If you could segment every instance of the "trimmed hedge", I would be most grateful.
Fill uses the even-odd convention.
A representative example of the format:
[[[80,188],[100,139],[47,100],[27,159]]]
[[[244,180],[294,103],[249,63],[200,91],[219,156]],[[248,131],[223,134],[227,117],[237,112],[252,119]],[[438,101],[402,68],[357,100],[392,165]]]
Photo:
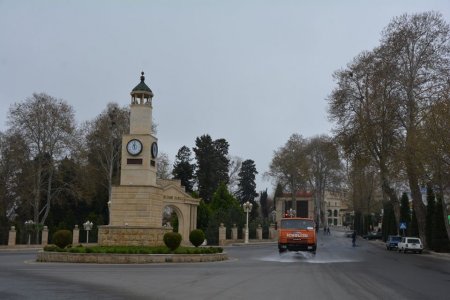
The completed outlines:
[[[53,239],[52,237],[53,244],[54,244],[60,248],[64,248],[72,243],[72,232],[68,230],[57,230],[53,235]]]
[[[180,245],[182,240],[182,236],[178,233],[174,232],[167,232],[166,234],[165,232],[163,239],[166,246],[172,251],[176,250]]]
[[[189,241],[196,247],[200,246],[204,241],[205,239],[205,235],[203,231],[199,229],[192,230],[189,236]]]

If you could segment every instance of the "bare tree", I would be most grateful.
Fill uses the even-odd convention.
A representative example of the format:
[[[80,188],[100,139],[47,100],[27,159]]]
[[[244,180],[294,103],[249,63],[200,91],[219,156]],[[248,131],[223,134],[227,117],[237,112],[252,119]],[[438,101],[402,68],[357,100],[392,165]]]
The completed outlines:
[[[169,179],[172,172],[171,169],[171,164],[167,153],[161,152],[158,156],[156,160],[157,168],[157,177],[163,179]]]
[[[337,71],[334,76],[338,84],[329,99],[330,106],[329,111],[331,119],[336,121],[337,125],[335,129],[336,139],[341,145],[347,157],[360,160],[363,156],[372,161],[379,171],[382,190],[389,198],[393,205],[397,222],[400,215],[398,195],[393,183],[400,173],[397,162],[398,158],[400,139],[398,132],[399,125],[396,118],[398,97],[393,82],[392,67],[386,60],[384,52],[376,48],[373,52],[364,52],[355,58],[353,63],[349,65],[347,70]]]
[[[234,195],[236,195],[236,194],[238,187],[239,176],[238,175],[241,168],[242,162],[242,158],[241,158],[237,156],[229,156],[229,179],[228,188],[230,192]]]
[[[400,132],[402,137],[403,157],[415,212],[417,218],[420,237],[425,237],[426,215],[426,208],[422,200],[420,185],[424,175],[423,164],[423,145],[421,139],[423,124],[429,114],[431,106],[439,100],[448,88],[448,79],[450,75],[450,28],[439,13],[431,12],[411,15],[406,14],[393,19],[383,33],[382,46],[385,56],[393,67],[392,72],[395,76],[395,89],[398,99],[397,116],[401,126]]]
[[[32,192],[29,187],[33,185],[33,181],[31,177],[31,173],[29,159],[30,156],[28,148],[21,136],[15,135],[10,132],[0,133],[0,242],[7,240],[9,223],[15,219],[22,208],[25,212],[31,213],[30,205],[29,201],[25,201]]]
[[[307,169],[306,174],[309,185],[309,189],[313,192],[315,200],[316,217],[316,221],[320,224],[321,219],[320,215],[325,216],[324,197],[325,191],[333,187],[337,187],[342,178],[342,168],[339,156],[338,148],[330,138],[326,136],[318,136],[309,140],[306,148],[307,162],[308,169]]]
[[[338,81],[338,86],[333,92],[330,98],[330,114],[338,125],[336,133],[347,154],[357,154],[357,157],[370,157],[380,171],[380,179],[383,190],[394,204],[397,221],[399,216],[397,192],[394,188],[396,179],[401,180],[403,176],[408,182],[419,227],[419,233],[422,238],[425,234],[426,210],[419,187],[426,182],[425,159],[428,152],[425,146],[428,134],[424,126],[434,104],[440,101],[448,92],[450,68],[450,26],[444,22],[440,14],[432,12],[410,15],[406,14],[392,20],[383,33],[381,45],[372,52],[365,52],[357,57],[347,70],[336,72],[335,77]],[[436,151],[433,155],[440,155]]]
[[[86,139],[88,159],[92,162],[92,166],[97,169],[100,175],[99,179],[102,184],[108,191],[108,201],[111,201],[112,185],[119,182],[121,151],[121,141],[122,135],[129,132],[129,110],[126,108],[119,108],[118,103],[108,103],[106,109],[92,121],[86,123]]]
[[[293,134],[289,139],[284,146],[275,151],[269,169],[266,175],[274,179],[277,183],[287,187],[294,201],[296,191],[307,189],[307,163],[306,152],[307,140],[298,134]]]
[[[52,188],[54,168],[54,161],[60,159],[69,154],[70,149],[75,133],[75,126],[74,115],[72,107],[62,100],[58,100],[46,94],[42,93],[40,94],[35,94],[21,103],[14,104],[10,109],[8,119],[11,131],[19,136],[23,139],[29,150],[30,155],[34,160],[33,166],[34,170],[33,199],[31,203],[33,210],[33,218],[35,223],[43,225],[50,211],[52,196]]]

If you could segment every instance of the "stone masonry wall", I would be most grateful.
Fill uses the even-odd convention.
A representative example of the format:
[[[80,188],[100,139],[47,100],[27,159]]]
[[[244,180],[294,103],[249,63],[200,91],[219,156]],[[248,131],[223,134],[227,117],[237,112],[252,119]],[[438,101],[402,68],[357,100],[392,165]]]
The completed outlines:
[[[98,226],[98,244],[102,246],[159,246],[164,245],[163,237],[166,232],[172,231],[172,229],[168,229],[160,227],[155,228],[151,227],[129,226]]]

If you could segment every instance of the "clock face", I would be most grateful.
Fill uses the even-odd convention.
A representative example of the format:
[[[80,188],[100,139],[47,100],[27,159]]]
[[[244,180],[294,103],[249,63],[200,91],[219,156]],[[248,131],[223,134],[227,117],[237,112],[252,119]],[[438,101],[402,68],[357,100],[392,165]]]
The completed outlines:
[[[140,141],[136,139],[131,139],[127,144],[127,150],[129,154],[135,156],[141,153],[142,149],[142,144]]]
[[[151,152],[152,158],[156,158],[158,154],[158,146],[156,142],[153,142],[151,148]]]

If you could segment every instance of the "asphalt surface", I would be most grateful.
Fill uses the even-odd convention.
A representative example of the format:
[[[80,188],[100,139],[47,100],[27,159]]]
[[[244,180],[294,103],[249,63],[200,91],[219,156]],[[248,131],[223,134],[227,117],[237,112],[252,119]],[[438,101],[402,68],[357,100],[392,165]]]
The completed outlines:
[[[448,255],[424,254],[405,254],[385,250],[384,245],[376,241],[357,240],[357,247],[351,247],[351,238],[345,238],[341,232],[332,232],[332,236],[325,236],[319,232],[319,246],[316,255],[292,252],[280,255],[275,244],[264,244],[244,246],[232,246],[225,249],[231,259],[225,262],[170,264],[131,265],[104,265],[82,264],[40,263],[35,262],[36,250],[8,251],[0,251],[0,299],[272,299],[450,299],[450,259]]]

